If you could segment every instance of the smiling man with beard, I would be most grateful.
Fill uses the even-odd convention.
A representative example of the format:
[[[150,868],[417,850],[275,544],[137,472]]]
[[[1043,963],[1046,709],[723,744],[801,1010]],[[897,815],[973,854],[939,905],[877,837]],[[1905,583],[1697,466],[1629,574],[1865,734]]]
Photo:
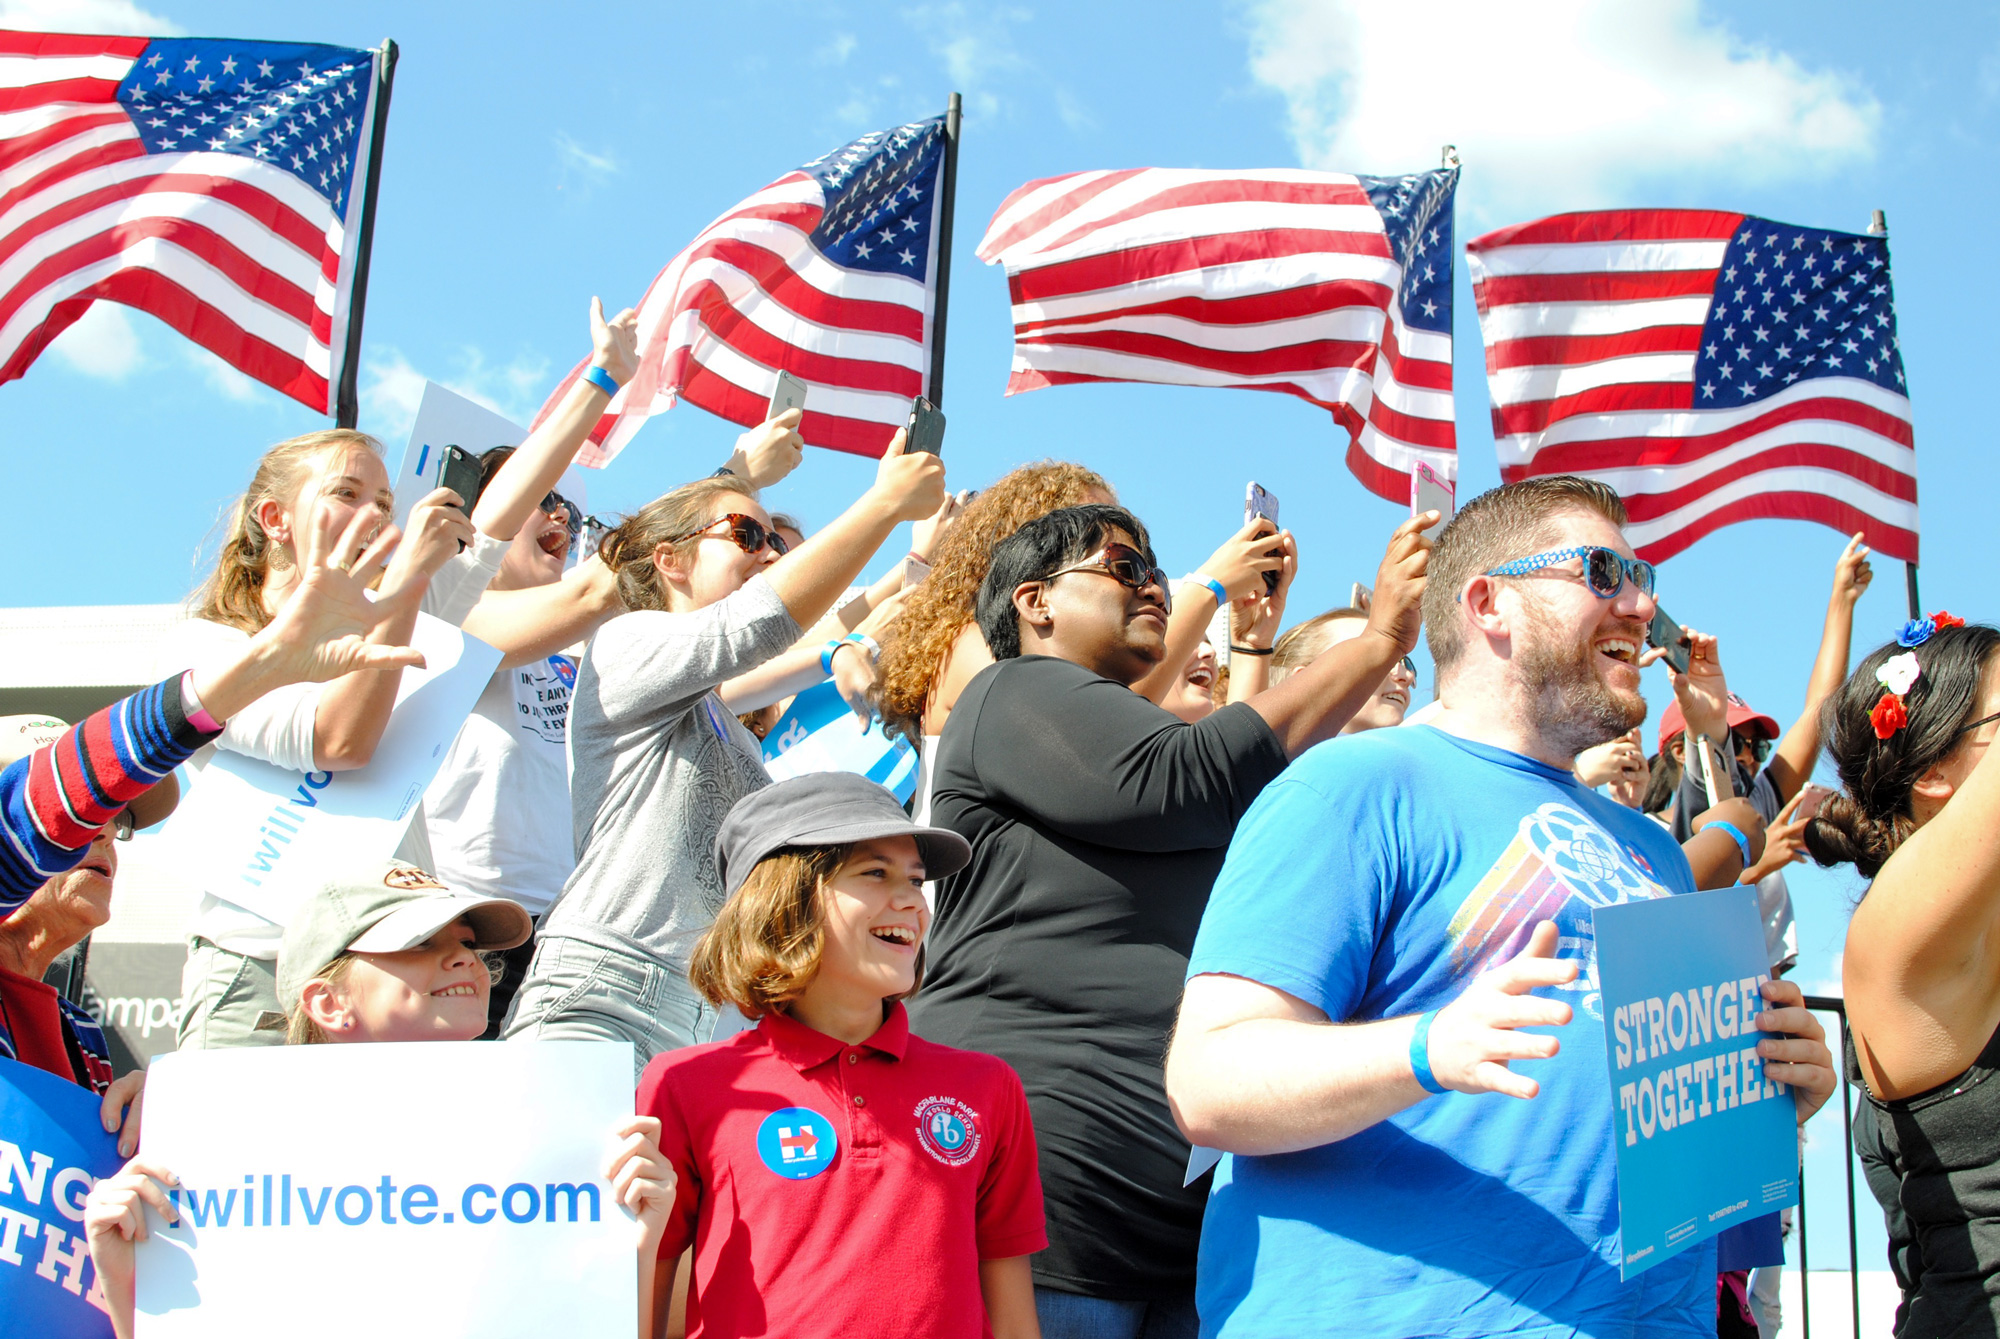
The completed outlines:
[[[930,1040],[1001,1056],[1021,1075],[1035,1123],[1050,1246],[1032,1260],[1043,1339],[1173,1339],[1194,1334],[1193,1275],[1204,1197],[1201,1185],[1182,1186],[1189,1150],[1168,1113],[1160,1068],[1182,973],[1207,896],[1238,818],[1288,761],[1339,730],[1415,642],[1427,549],[1417,517],[1395,531],[1379,574],[1370,632],[1330,651],[1282,685],[1186,724],[1131,689],[1165,658],[1169,595],[1142,525],[1122,508],[1090,504],[1051,512],[997,544],[977,602],[980,629],[995,658],[960,695],[938,747],[931,819],[971,842],[971,863],[938,884],[929,976],[909,1010],[913,1029]]]
[[[1266,789],[1238,828],[1196,940],[1166,1079],[1179,1125],[1195,1142],[1224,1149],[1204,1227],[1197,1293],[1204,1335],[1528,1335],[1549,1338],[1715,1334],[1716,1250],[1707,1242],[1621,1283],[1614,1133],[1591,917],[1595,907],[1694,890],[1686,859],[1664,828],[1581,785],[1570,769],[1577,752],[1626,732],[1645,717],[1637,664],[1653,609],[1653,568],[1631,557],[1622,502],[1601,483],[1555,476],[1506,486],[1470,501],[1438,538],[1423,604],[1442,707],[1426,726],[1366,732],[1311,752]],[[1766,984],[1762,1039],[1767,1078],[1795,1087],[1801,1121],[1833,1090],[1831,1056],[1794,983]]]

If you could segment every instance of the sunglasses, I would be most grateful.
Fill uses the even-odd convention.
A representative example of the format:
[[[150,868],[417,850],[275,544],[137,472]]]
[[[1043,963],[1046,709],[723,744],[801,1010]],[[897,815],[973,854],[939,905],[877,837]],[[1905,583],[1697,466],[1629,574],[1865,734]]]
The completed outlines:
[[[1172,601],[1168,580],[1163,570],[1153,565],[1138,551],[1122,543],[1108,541],[1099,552],[1090,556],[1085,562],[1061,569],[1042,579],[1049,582],[1062,575],[1080,571],[1093,571],[1109,576],[1123,586],[1136,591],[1148,585],[1158,586],[1163,609],[1170,613]]]
[[[1732,751],[1739,754],[1748,749],[1760,765],[1768,759],[1773,747],[1772,741],[1761,737],[1751,738],[1732,731],[1731,735]]]
[[[695,537],[729,539],[747,554],[754,556],[767,547],[781,557],[789,552],[789,543],[773,529],[753,517],[736,513],[730,513],[689,531],[667,537],[665,543],[677,543]],[[730,528],[726,535],[708,534],[714,527],[726,523]]]
[[[553,518],[559,510],[563,515],[565,528],[571,544],[575,543],[582,530],[584,518],[580,509],[557,491],[550,490],[541,501],[539,505],[541,512]]]
[[[1400,659],[1400,667],[1414,679],[1419,675],[1416,663],[1411,655],[1405,654]]]
[[[1655,568],[1651,563],[1623,556],[1614,550],[1600,546],[1583,546],[1541,553],[1510,561],[1488,571],[1483,575],[1508,577],[1531,575],[1572,559],[1581,558],[1583,563],[1582,578],[1594,595],[1605,599],[1616,598],[1628,578],[1643,594],[1652,595],[1655,588]]]
[[[115,841],[126,842],[131,841],[138,827],[131,809],[127,808],[118,812],[113,818],[110,825]]]

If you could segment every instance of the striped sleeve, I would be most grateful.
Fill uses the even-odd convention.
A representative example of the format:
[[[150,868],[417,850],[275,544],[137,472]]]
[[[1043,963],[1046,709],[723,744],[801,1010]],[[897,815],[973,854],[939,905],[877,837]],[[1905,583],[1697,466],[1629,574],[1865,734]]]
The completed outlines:
[[[0,915],[10,914],[46,880],[75,866],[101,829],[126,805],[166,776],[219,733],[200,730],[190,722],[183,696],[184,675],[177,675],[96,712],[52,742],[0,771]]]

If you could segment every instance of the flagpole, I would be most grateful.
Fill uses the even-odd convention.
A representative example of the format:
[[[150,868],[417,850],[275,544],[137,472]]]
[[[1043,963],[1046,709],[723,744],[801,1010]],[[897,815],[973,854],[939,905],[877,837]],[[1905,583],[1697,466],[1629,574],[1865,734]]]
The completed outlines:
[[[354,255],[345,346],[336,398],[336,426],[354,429],[358,420],[358,375],[366,291],[369,275],[373,232],[385,134],[398,48],[394,41],[386,38],[381,48],[361,217]]]
[[[1919,594],[1917,563],[1905,562],[1907,600],[1910,619],[1922,618]],[[1887,237],[1886,212],[1880,209],[1872,211],[1868,232],[1872,236]]]
[[[928,397],[933,405],[941,407],[944,366],[957,163],[961,118],[961,95],[954,91],[949,98],[945,121],[945,138],[936,250],[937,264],[934,293],[934,318],[930,368],[926,384]]]

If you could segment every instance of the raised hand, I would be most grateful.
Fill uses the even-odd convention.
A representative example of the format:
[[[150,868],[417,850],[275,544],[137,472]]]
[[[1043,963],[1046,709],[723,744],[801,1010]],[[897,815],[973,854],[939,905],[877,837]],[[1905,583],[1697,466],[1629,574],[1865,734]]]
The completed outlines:
[[[907,433],[899,428],[892,438],[878,466],[877,478],[870,491],[890,506],[898,520],[921,520],[932,516],[942,507],[945,496],[945,469],[940,458],[929,451],[906,451]]]
[[[797,429],[802,419],[802,410],[790,409],[740,435],[726,467],[734,474],[748,481],[753,488],[760,489],[775,484],[791,473],[802,462],[804,442]]]
[[[621,387],[631,381],[639,369],[637,312],[629,307],[607,321],[601,300],[594,296],[591,301],[590,320],[593,351],[592,364],[603,369]]]
[[[1290,587],[1299,569],[1296,537],[1289,531],[1280,531],[1278,536],[1281,561],[1277,570],[1279,578],[1275,591],[1267,592],[1261,580],[1254,584],[1249,594],[1231,601],[1230,618],[1230,637],[1235,644],[1265,650],[1273,645],[1282,622]]]
[[[268,654],[268,671],[281,682],[322,682],[359,670],[396,670],[424,665],[423,656],[410,647],[373,644],[364,639],[381,623],[407,612],[423,595],[429,577],[414,563],[398,572],[394,562],[379,599],[370,600],[364,577],[400,539],[396,528],[390,525],[370,539],[367,533],[377,519],[372,513],[356,513],[337,539],[325,511],[316,517],[301,562],[301,579],[270,624],[253,639]]]
[[[1422,617],[1421,602],[1427,579],[1428,559],[1434,544],[1420,533],[1439,519],[1438,512],[1430,511],[1407,519],[1393,532],[1373,588],[1368,619],[1368,629],[1391,640],[1404,655],[1414,650],[1421,632]]]
[[[1533,1098],[1540,1091],[1538,1082],[1507,1067],[1512,1060],[1550,1059],[1561,1049],[1556,1037],[1516,1031],[1528,1026],[1561,1026],[1571,1021],[1572,1011],[1566,1004],[1529,995],[1532,989],[1567,984],[1577,978],[1578,962],[1553,958],[1559,937],[1554,921],[1537,923],[1526,946],[1516,957],[1478,976],[1457,999],[1437,1012],[1428,1036],[1430,1066],[1435,1079],[1449,1089],[1470,1093],[1494,1092],[1525,1099]],[[1377,603],[1385,594],[1378,583]]]
[[[402,541],[389,561],[384,583],[394,589],[420,576],[426,581],[474,540],[475,532],[465,508],[465,500],[451,489],[439,488],[426,495],[410,512]]]
[[[1689,730],[1694,734],[1722,743],[1727,737],[1728,686],[1719,658],[1718,638],[1684,627],[1689,642],[1689,670],[1684,676],[1669,663],[1668,673]]]
[[[1870,551],[1863,541],[1863,533],[1857,532],[1849,540],[1836,564],[1832,593],[1833,600],[1844,602],[1851,609],[1872,582],[1873,572],[1869,561]]]
[[[936,513],[914,523],[912,535],[912,552],[927,564],[933,561],[938,547],[945,536],[961,517],[969,499],[960,494],[947,494],[945,501]]]

